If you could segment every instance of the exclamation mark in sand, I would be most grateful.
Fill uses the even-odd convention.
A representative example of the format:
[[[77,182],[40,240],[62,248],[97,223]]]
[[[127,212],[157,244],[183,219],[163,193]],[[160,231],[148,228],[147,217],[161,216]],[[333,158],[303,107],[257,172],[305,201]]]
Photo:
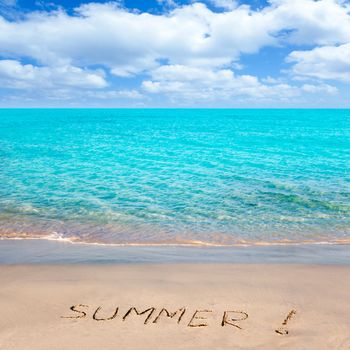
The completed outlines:
[[[296,313],[296,310],[291,310],[288,314],[286,318],[284,320],[281,327],[275,330],[276,333],[283,335],[285,335],[289,334],[289,332],[286,327],[288,323]]]

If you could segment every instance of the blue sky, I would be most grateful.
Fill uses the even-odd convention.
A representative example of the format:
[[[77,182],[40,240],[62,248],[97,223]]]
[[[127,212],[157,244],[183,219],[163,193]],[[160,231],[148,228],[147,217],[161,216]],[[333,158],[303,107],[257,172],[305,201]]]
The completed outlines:
[[[160,0],[88,1],[0,0],[0,107],[287,107],[325,107],[350,108],[350,2],[342,0],[247,0],[243,1],[227,0]]]

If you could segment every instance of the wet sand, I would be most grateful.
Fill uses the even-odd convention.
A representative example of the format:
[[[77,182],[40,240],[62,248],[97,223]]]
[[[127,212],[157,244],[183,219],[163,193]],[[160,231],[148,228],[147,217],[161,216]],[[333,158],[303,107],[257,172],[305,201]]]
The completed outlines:
[[[33,349],[37,350],[96,349],[216,349],[333,349],[350,350],[350,266],[320,265],[206,264],[116,265],[0,265],[0,350]]]

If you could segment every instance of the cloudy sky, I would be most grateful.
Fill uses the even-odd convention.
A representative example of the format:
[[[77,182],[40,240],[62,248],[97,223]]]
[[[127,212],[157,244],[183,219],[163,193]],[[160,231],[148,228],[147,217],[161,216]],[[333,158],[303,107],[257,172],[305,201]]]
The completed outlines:
[[[350,1],[340,0],[124,0],[117,1],[42,0],[0,0],[0,107],[241,107],[350,107]]]

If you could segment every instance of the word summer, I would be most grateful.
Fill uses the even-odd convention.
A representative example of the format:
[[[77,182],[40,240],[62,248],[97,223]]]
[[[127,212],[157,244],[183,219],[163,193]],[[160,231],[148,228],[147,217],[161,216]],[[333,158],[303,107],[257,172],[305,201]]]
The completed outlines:
[[[150,307],[143,309],[132,307],[121,312],[118,307],[107,313],[101,306],[92,308],[88,305],[82,304],[78,304],[70,307],[72,314],[65,316],[61,316],[61,318],[68,319],[82,319],[91,317],[94,321],[112,321],[118,317],[122,322],[128,321],[128,319],[134,318],[137,316],[141,316],[144,325],[151,323],[156,324],[170,318],[170,319],[174,319],[177,324],[183,324],[188,327],[194,328],[199,327],[205,327],[209,326],[208,318],[213,312],[213,310],[205,309],[190,311],[187,308],[183,307],[176,310],[169,310],[165,308],[160,308]],[[247,312],[235,310],[227,310],[222,313],[220,320],[221,327],[233,327],[242,331],[244,322],[249,316]],[[279,328],[275,329],[275,332],[282,335],[288,334],[287,325],[296,313],[296,310],[291,310],[287,315]]]

